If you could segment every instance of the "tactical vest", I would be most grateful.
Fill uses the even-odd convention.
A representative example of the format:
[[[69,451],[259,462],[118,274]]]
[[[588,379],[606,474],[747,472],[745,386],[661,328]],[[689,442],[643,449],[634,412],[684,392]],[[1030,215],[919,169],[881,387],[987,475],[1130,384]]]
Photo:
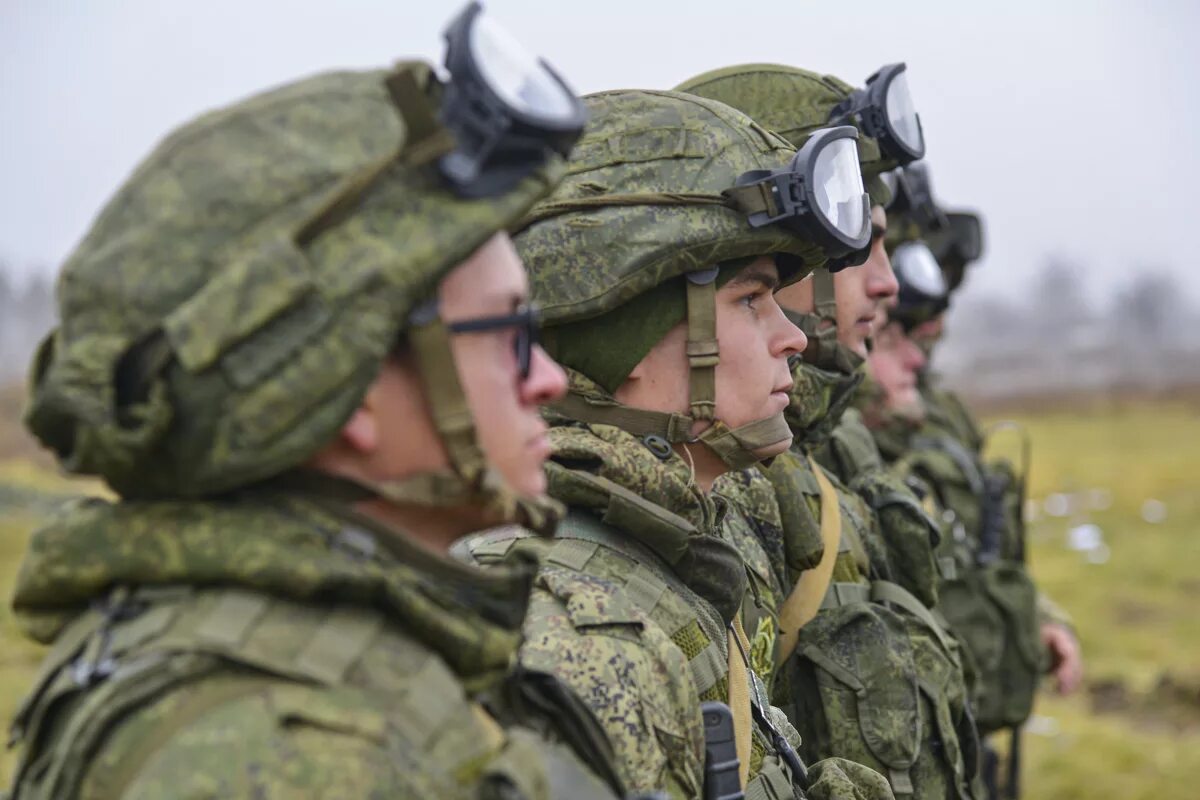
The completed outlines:
[[[879,508],[912,515],[927,537],[930,523],[908,494],[878,490],[859,496],[834,479],[827,482],[835,489],[842,522],[830,581],[814,617],[801,626],[794,652],[781,669],[776,699],[803,736],[802,753],[808,761],[836,755],[870,766],[887,777],[897,797],[972,797],[979,751],[963,678],[958,644],[947,631],[945,622],[896,578],[888,545],[877,531]],[[806,499],[800,514],[782,509],[784,528],[815,527],[815,518],[803,515],[803,508],[824,507],[821,486],[814,473],[784,459],[767,471],[778,493],[794,493]]]
[[[1022,724],[1032,711],[1034,696],[1045,665],[1037,607],[1037,591],[1024,563],[1024,534],[1019,492],[1014,491],[1015,478],[1006,464],[984,464],[977,455],[951,436],[913,436],[912,450],[897,462],[897,469],[927,483],[942,506],[943,539],[938,551],[939,563],[943,565],[939,607],[965,647],[973,688],[977,721],[982,734]]]
[[[661,628],[686,657],[700,701],[730,702],[730,659],[728,627],[712,605],[684,583],[656,553],[627,534],[584,511],[573,509],[559,527],[552,542],[538,541],[510,528],[470,538],[464,545],[472,558],[483,564],[499,562],[518,544],[542,551],[540,556],[547,568],[558,568],[603,579],[619,587],[622,595]],[[752,671],[748,672],[751,725],[750,779],[745,791],[746,800],[803,797],[801,774],[804,768],[773,717],[764,684]],[[668,522],[674,515],[662,508],[653,511],[654,525]],[[750,653],[733,654],[748,668]]]
[[[62,800],[75,797],[88,781],[93,758],[126,717],[171,695],[188,698],[161,731],[165,737],[221,706],[269,687],[280,724],[304,725],[357,737],[387,748],[400,772],[427,787],[427,797],[612,798],[618,796],[612,766],[603,762],[606,743],[597,723],[550,676],[514,673],[481,694],[471,694],[445,662],[398,627],[395,620],[364,605],[313,605],[242,588],[167,587],[119,589],[72,621],[56,640],[30,693],[16,715],[12,735],[24,747],[11,800]],[[153,757],[161,740],[156,739],[134,754],[100,789],[89,786],[90,797],[122,797],[126,781]],[[558,735],[565,730],[568,742],[610,786],[589,775]]]

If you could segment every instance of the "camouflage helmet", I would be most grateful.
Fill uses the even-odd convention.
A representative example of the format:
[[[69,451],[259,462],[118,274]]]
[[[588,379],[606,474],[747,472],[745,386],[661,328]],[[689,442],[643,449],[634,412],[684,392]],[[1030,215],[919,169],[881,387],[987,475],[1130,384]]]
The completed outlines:
[[[683,82],[675,90],[721,101],[746,113],[758,123],[779,134],[798,148],[816,130],[830,125],[831,112],[855,91],[855,87],[835,77],[789,66],[773,64],[748,64],[728,67],[707,72]],[[899,162],[883,153],[877,141],[860,130],[858,145],[862,174],[873,203],[886,206],[891,193],[878,176],[897,167]]]
[[[188,123],[161,143],[110,201],[63,268],[58,288],[61,324],[35,357],[27,425],[73,471],[99,475],[125,496],[205,496],[273,476],[301,463],[332,438],[358,405],[400,335],[415,304],[431,295],[441,277],[493,235],[521,217],[560,177],[563,161],[557,155],[503,196],[467,201],[449,191],[428,162],[444,151],[446,132],[426,109],[419,114],[405,106],[388,72],[327,73],[258,95]],[[409,75],[418,92],[435,91],[427,65],[409,63],[390,75]]]
[[[714,370],[718,362],[713,301],[718,264],[775,254],[783,284],[798,280],[826,259],[820,247],[782,225],[751,226],[747,216],[724,195],[747,171],[775,169],[786,164],[796,151],[785,140],[724,103],[677,92],[624,90],[598,93],[585,98],[592,120],[569,160],[566,178],[552,196],[532,209],[514,240],[530,275],[533,296],[542,307],[544,324],[553,338],[556,327],[601,317],[669,282],[685,276],[689,356],[692,371],[691,416],[618,408],[611,397],[581,397],[574,389],[558,410],[575,420],[612,423],[641,436],[655,435],[672,442],[693,441],[690,431],[694,420],[714,420]],[[732,431],[717,422],[701,438],[731,465],[744,466],[756,460],[746,454],[760,446],[759,439],[780,433],[771,420],[752,432]]]

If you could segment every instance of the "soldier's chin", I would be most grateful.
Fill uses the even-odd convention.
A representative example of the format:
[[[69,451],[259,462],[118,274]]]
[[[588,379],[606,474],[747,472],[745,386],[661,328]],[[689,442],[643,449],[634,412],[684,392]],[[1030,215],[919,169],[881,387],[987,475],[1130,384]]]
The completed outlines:
[[[783,439],[778,442],[759,448],[753,451],[755,456],[761,461],[775,457],[784,453],[789,449],[793,441],[790,437]]]
[[[925,405],[915,389],[910,392],[906,392],[896,398],[890,403],[891,409],[896,416],[915,424],[923,424],[925,417]]]

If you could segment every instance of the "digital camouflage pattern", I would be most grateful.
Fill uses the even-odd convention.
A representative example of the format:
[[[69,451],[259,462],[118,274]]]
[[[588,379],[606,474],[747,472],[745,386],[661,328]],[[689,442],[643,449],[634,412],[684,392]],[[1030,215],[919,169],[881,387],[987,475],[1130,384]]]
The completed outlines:
[[[598,316],[677,276],[732,260],[775,253],[792,257],[779,260],[784,284],[798,279],[825,260],[816,246],[782,226],[751,227],[745,214],[728,205],[722,195],[746,171],[784,167],[796,151],[787,142],[726,105],[680,93],[641,91],[612,91],[586,96],[591,122],[571,156],[567,176],[550,198],[536,206],[523,223],[516,241],[548,328],[567,322]]]
[[[765,474],[748,470],[740,481],[721,478],[718,491],[730,501],[729,517],[744,516],[753,520],[764,549],[773,555],[774,597],[785,597],[802,573],[815,565],[824,550],[820,534],[821,494],[804,454],[806,450],[833,454],[852,442],[855,467],[844,475],[826,472],[837,493],[842,522],[842,540],[824,607],[801,631],[795,654],[775,677],[772,697],[802,733],[804,756],[815,760],[832,753],[872,767],[888,777],[898,797],[975,797],[976,744],[957,644],[945,633],[945,625],[930,609],[937,599],[933,547],[936,530],[908,488],[885,473],[877,453],[871,466],[859,451],[864,440],[857,432],[846,432],[844,414],[861,380],[859,373],[844,370],[855,361],[828,343],[821,367],[801,359],[793,360],[794,391],[787,415],[797,440],[794,450],[776,459]],[[874,450],[868,433],[866,453]]]
[[[561,405],[551,416],[550,494],[570,508],[553,541],[540,541],[509,530],[471,541],[464,547],[479,561],[502,559],[531,548],[543,557],[540,588],[527,621],[521,664],[551,670],[584,697],[614,743],[624,781],[634,789],[664,784],[674,797],[696,797],[704,786],[704,745],[701,700],[728,701],[735,710],[757,708],[750,725],[747,793],[753,797],[800,797],[799,778],[788,764],[798,740],[783,714],[767,704],[765,686],[749,669],[752,654],[729,651],[750,578],[739,552],[720,536],[721,507],[696,485],[689,464],[664,441],[637,437],[614,425],[577,423]],[[515,240],[550,328],[600,316],[683,274],[750,257],[776,253],[783,281],[795,280],[822,258],[815,247],[781,226],[756,228],[721,195],[746,171],[782,167],[795,152],[786,142],[725,105],[676,93],[622,91],[587,97],[592,123],[572,155],[567,178],[553,196],[532,211]],[[848,796],[890,797],[885,784],[868,771],[831,761],[812,770],[814,797],[850,790]],[[601,408],[615,408],[615,398],[590,377],[570,369],[569,395]],[[744,677],[751,701],[739,705],[731,696]],[[601,588],[623,601],[597,599]],[[851,785],[847,772],[865,779]]]
[[[581,696],[602,723],[617,753],[623,779],[632,789],[665,784],[672,797],[698,797],[703,784],[704,744],[699,708],[701,701],[728,699],[728,655],[726,631],[755,577],[733,547],[721,538],[722,507],[693,484],[687,461],[674,452],[661,459],[639,439],[612,426],[578,424],[559,418],[550,432],[554,451],[548,466],[552,495],[572,508],[554,540],[540,540],[510,529],[474,537],[463,546],[476,561],[494,563],[534,550],[544,563],[528,616],[520,663],[529,668],[551,670]],[[885,782],[870,770],[835,759],[810,767],[810,797],[891,797]],[[753,732],[750,791],[791,798],[792,781],[768,730],[757,724]],[[770,722],[794,747],[800,741],[781,711],[763,705]],[[754,677],[756,692],[765,696],[765,687]],[[587,381],[575,373],[572,381]]]
[[[201,117],[167,137],[114,196],[63,268],[58,288],[61,325],[43,346],[35,363],[28,426],[73,471],[101,476],[123,496],[208,496],[294,467],[332,436],[358,404],[416,303],[428,296],[442,275],[544,196],[563,171],[560,157],[505,196],[467,201],[448,191],[429,164],[413,162],[404,122],[384,83],[386,72],[340,72],[290,84]]]
[[[399,339],[413,305],[428,296],[441,276],[548,192],[561,160],[502,198],[464,202],[446,192],[430,170],[428,141],[411,142],[380,73],[335,73],[286,86],[201,118],[165,140],[110,203],[65,268],[59,291],[63,324],[38,355],[29,425],[72,470],[102,475],[125,499],[74,502],[33,536],[12,604],[25,632],[51,650],[11,729],[22,755],[13,798],[375,797],[504,798],[616,797],[622,792],[604,733],[579,700],[550,675],[512,667],[535,567],[528,561],[489,574],[433,554],[402,533],[354,513],[352,505],[375,494],[363,487],[292,469],[334,437]]]
[[[935,389],[928,377],[921,383],[926,416],[920,428],[893,424],[885,451],[898,474],[922,482],[942,508],[943,541],[938,553],[943,579],[939,588],[946,617],[966,647],[979,727],[985,733],[1020,724],[1030,715],[1040,675],[1050,665],[1039,635],[1042,622],[1066,622],[1053,604],[1041,597],[1024,562],[1023,498],[1018,477],[1006,461],[988,462],[982,455],[984,436],[956,396]]]
[[[325,797],[329,796],[508,797],[513,785],[522,797],[615,796],[570,754],[548,720],[589,720],[548,679],[509,670],[534,569],[529,563],[487,573],[433,555],[319,492],[315,483],[300,492],[290,485],[241,492],[221,503],[188,501],[120,502],[84,500],[67,507],[35,535],[18,579],[13,607],[25,632],[52,648],[40,678],[15,719],[13,734],[24,748],[13,798]],[[589,742],[603,757],[604,737],[594,728]],[[531,710],[546,701],[560,706],[557,715]]]
[[[682,82],[675,90],[723,102],[743,112],[768,129],[779,134],[798,148],[818,129],[831,126],[830,116],[835,107],[855,91],[854,86],[834,76],[779,64],[746,64],[712,70]],[[864,183],[874,204],[885,205],[891,200],[891,192],[878,176],[899,166],[895,160],[883,154],[876,140],[859,130],[858,148]]]

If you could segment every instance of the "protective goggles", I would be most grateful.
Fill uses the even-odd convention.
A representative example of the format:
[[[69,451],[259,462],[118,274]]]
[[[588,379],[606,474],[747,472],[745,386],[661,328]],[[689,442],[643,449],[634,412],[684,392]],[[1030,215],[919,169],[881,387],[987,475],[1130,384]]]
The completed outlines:
[[[811,135],[785,168],[777,170],[755,170],[741,174],[733,188],[722,193],[737,207],[748,214],[750,224],[757,228],[778,222],[805,235],[820,245],[829,259],[843,259],[869,248],[871,238],[870,199],[864,189],[856,141],[858,134],[853,126],[819,129]]]
[[[888,313],[890,317],[900,322],[906,329],[910,329],[934,317],[948,307],[948,287],[941,268],[933,254],[925,243],[918,241],[901,243],[891,255],[891,263],[899,285],[897,306]]]
[[[865,134],[877,140],[883,153],[894,159],[902,166],[924,157],[926,147],[922,127],[908,87],[905,62],[884,66],[868,78],[864,89],[857,90],[832,110],[829,120],[831,124],[843,124],[856,121]]]
[[[439,158],[438,165],[445,179],[464,197],[482,197],[503,194],[543,163],[549,151],[566,157],[582,132],[588,114],[582,102],[548,63],[529,52],[506,30],[484,13],[479,2],[471,2],[450,24],[444,34],[447,46],[443,64],[450,78],[442,84],[440,122],[453,134],[454,149]]]
[[[983,235],[981,219],[977,214],[966,212],[946,212],[945,217],[947,222],[946,247],[946,255],[966,264],[976,261],[983,256]]]
[[[896,169],[881,176],[892,193],[892,201],[887,208],[888,213],[906,216],[916,224],[922,233],[930,233],[944,230],[948,224],[946,216],[934,199],[929,171],[925,164],[922,163]]]
[[[442,322],[443,328],[452,335],[487,333],[511,328],[515,328],[513,348],[521,380],[527,380],[531,371],[534,347],[538,345],[541,320],[540,308],[533,304],[523,304],[509,314]],[[409,320],[412,327],[421,327],[433,324],[439,320],[439,310],[436,301],[430,301],[418,306],[410,315]]]

